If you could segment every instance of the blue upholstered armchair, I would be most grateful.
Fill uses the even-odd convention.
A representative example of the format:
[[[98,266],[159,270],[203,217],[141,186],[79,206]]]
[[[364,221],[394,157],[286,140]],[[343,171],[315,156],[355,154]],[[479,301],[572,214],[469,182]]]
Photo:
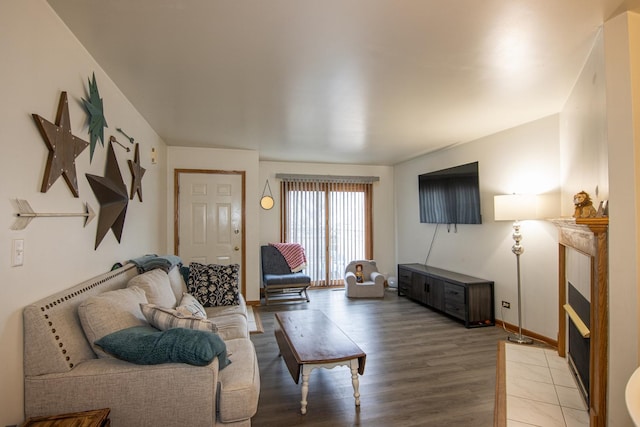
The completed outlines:
[[[275,247],[268,245],[263,245],[261,249],[262,282],[265,299],[265,305],[269,305],[270,297],[279,297],[277,299],[283,301],[304,301],[309,302],[307,290],[310,284],[310,277],[302,272],[292,272],[283,255]],[[298,295],[295,298],[287,297],[291,295]],[[277,298],[271,298],[274,302]]]
[[[345,269],[344,282],[345,280],[345,296],[352,298],[379,298],[384,297],[384,283],[385,279],[383,275],[379,273],[375,261],[371,260],[357,260],[349,263]],[[361,275],[361,280],[357,277]]]

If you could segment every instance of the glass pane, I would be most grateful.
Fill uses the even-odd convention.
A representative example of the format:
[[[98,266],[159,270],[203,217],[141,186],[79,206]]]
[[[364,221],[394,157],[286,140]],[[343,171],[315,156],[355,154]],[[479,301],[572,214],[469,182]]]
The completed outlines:
[[[305,249],[308,265],[304,272],[311,277],[313,286],[323,286],[342,283],[345,267],[350,261],[365,258],[366,227],[365,212],[365,193],[361,191],[345,191],[345,185],[339,185],[334,187],[320,184],[313,189],[308,185],[302,189],[293,187],[287,191],[287,231],[288,241],[300,243]]]
[[[330,254],[331,260],[330,280],[339,280],[343,278],[345,266],[352,260],[365,259],[365,225],[364,192],[331,192],[330,197]]]

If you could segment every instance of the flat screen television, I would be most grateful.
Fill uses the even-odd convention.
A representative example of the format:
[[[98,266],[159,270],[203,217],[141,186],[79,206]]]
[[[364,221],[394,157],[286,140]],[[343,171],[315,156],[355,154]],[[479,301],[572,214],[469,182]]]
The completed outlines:
[[[419,206],[421,223],[452,224],[482,224],[479,185],[478,162],[475,162],[419,175]]]

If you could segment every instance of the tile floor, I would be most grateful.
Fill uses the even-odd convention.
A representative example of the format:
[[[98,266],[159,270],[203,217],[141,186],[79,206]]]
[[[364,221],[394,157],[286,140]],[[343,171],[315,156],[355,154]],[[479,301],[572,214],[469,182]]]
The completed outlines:
[[[589,419],[586,405],[576,385],[576,381],[571,373],[566,359],[558,356],[556,350],[546,349],[525,345],[506,343],[505,348],[506,373],[507,415],[507,427],[537,426],[542,427],[568,427],[589,426]]]

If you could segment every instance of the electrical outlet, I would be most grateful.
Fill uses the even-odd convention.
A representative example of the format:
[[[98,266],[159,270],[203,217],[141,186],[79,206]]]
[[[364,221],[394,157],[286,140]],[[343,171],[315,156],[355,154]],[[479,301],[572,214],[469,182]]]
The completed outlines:
[[[510,309],[510,302],[506,301],[502,301],[502,307],[505,308]]]

